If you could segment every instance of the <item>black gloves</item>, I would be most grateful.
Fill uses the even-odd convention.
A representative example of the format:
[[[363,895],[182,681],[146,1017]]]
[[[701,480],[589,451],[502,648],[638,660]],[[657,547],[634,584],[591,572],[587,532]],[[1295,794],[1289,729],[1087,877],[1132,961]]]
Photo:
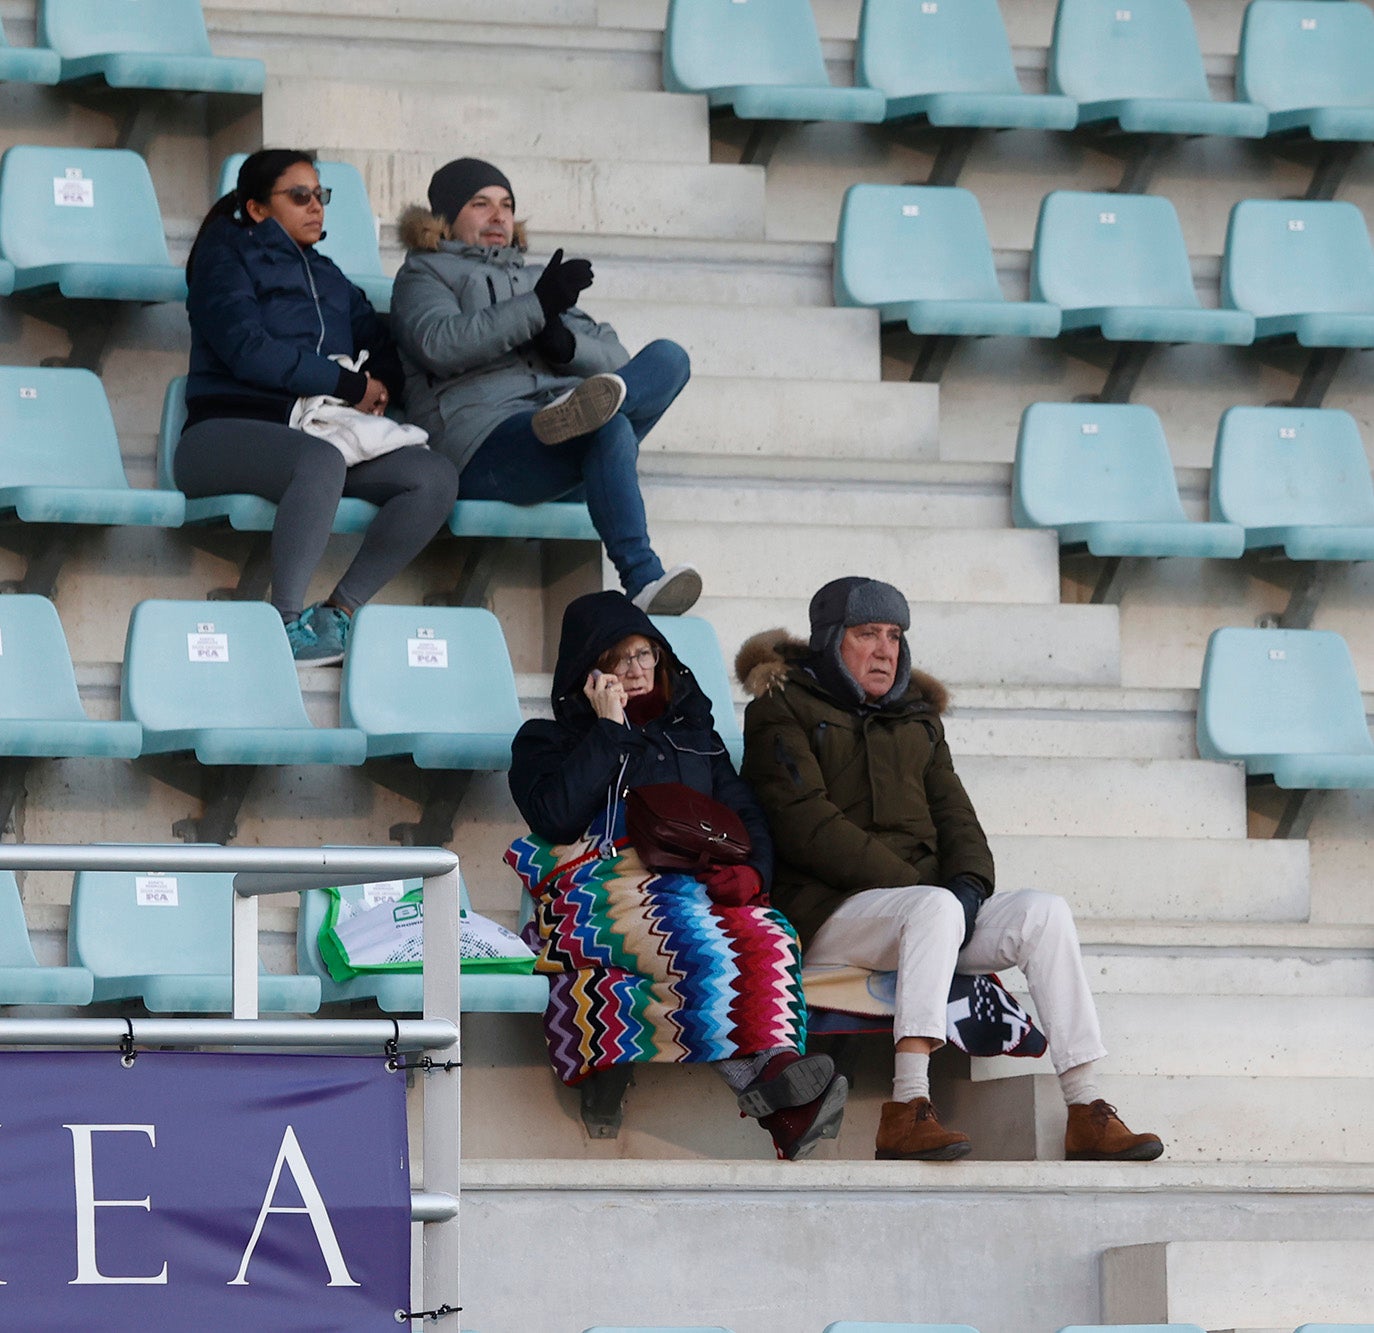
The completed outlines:
[[[593,271],[590,261],[583,259],[564,260],[562,247],[553,253],[534,285],[534,293],[538,297],[547,322],[551,322],[574,305],[579,294],[593,284]]]
[[[558,365],[564,365],[571,361],[575,353],[575,336],[563,323],[560,317],[555,316],[548,321],[543,329],[531,339],[531,344],[546,362]]]
[[[946,888],[962,905],[965,917],[965,932],[960,946],[961,950],[967,946],[973,934],[977,913],[988,895],[988,887],[979,876],[969,873],[955,875]]]

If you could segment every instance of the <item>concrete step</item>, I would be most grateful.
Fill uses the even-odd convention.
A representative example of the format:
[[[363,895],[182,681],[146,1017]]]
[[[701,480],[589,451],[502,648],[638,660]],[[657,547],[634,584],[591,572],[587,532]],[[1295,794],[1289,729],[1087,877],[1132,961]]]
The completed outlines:
[[[956,767],[988,833],[1017,833],[1078,838],[1107,836],[1209,838],[1243,838],[1246,833],[1243,774],[1231,767],[1196,761],[1004,757],[974,755],[960,758]]]
[[[1119,682],[1118,637],[1115,608],[1003,604],[918,602],[912,605],[913,637],[918,646],[920,668],[944,680],[985,684],[1114,684]],[[693,612],[711,621],[720,637],[727,662],[732,662],[737,648],[750,635],[778,625],[789,626],[796,637],[806,637],[806,599],[796,598],[757,598],[746,595],[732,597],[704,596]],[[769,539],[762,535],[759,545],[766,551]]]
[[[642,488],[650,521],[691,521],[709,512],[712,521],[756,525],[767,524],[868,525],[891,528],[994,528],[1010,526],[1010,501],[1005,485],[1007,474],[1002,467],[947,469],[938,464],[912,472],[911,482],[881,485],[865,479],[834,482],[823,487],[784,479],[749,481],[715,478],[673,483],[647,478]],[[798,607],[785,599],[776,604],[779,615],[792,621]],[[798,624],[805,625],[804,607]]]
[[[640,471],[648,478],[698,476],[809,479],[816,482],[851,480],[857,470],[876,481],[901,482],[931,464],[937,455],[938,389],[935,385],[849,381],[761,380],[740,376],[696,375],[641,446]],[[721,487],[720,503],[728,503],[729,482]],[[855,421],[863,421],[863,431],[855,431]],[[697,513],[714,513],[714,504]]]
[[[729,165],[623,162],[599,155],[596,161],[568,161],[537,154],[522,144],[523,154],[496,153],[520,204],[520,210],[536,233],[591,233],[705,239],[763,240],[763,168]],[[392,220],[408,205],[425,202],[430,177],[452,154],[446,151],[372,151],[342,147],[332,156],[355,164],[363,174],[375,213]]]
[[[813,307],[793,308],[730,304],[674,304],[604,299],[590,292],[582,307],[594,317],[612,324],[627,347],[638,347],[656,338],[673,338],[690,352],[694,370],[704,375],[791,380],[880,382],[880,363],[877,313],[869,310]]]
[[[713,597],[809,597],[816,588],[850,567],[860,552],[865,572],[903,587],[921,589],[927,600],[1058,605],[1058,549],[1051,534],[1029,531],[871,531],[859,538],[845,527],[778,527],[768,530],[766,544],[756,534],[733,522],[659,523],[652,537],[665,561],[690,560],[700,568],[707,593]]]
[[[1279,1085],[1249,1077],[1134,1077],[1117,1075],[1104,1080],[1103,1090],[1132,1130],[1156,1132],[1166,1144],[1161,1164],[1269,1163],[1362,1165],[1374,1162],[1374,1119],[1366,1114],[1374,1083],[1368,1078],[1292,1078]],[[1001,1086],[939,1078],[936,1094],[943,1121],[970,1135],[977,1159],[1063,1161],[1066,1112],[1058,1081],[1049,1070]],[[866,1092],[846,1115],[857,1122],[870,1114]],[[1021,1064],[1044,1066],[1044,1059]]]
[[[1099,1064],[1107,1080],[1123,1076],[1180,1078],[1207,1077],[1262,1079],[1276,1091],[1280,1086],[1270,1080],[1317,1078],[1374,1079],[1374,1053],[1362,1037],[1374,1015],[1374,996],[1143,995],[1106,993],[1096,997],[1108,1054]],[[971,1076],[976,1083],[1027,1074],[1029,1061],[1005,1057],[973,1061]]]
[[[1037,887],[1064,895],[1079,918],[1206,923],[1207,933],[1195,943],[1207,943],[1215,922],[1296,922],[1305,920],[1308,908],[1308,854],[1305,842],[1251,840],[1247,838],[1082,836],[998,834],[989,837],[996,860],[999,888]],[[966,762],[961,756],[956,761],[962,772]]]
[[[1360,951],[1315,950],[1287,952],[1199,947],[1184,952],[1126,946],[1090,945],[1084,951],[1094,994],[1252,995],[1273,998],[1289,996],[1374,997],[1374,960]]]
[[[1359,1239],[1310,1241],[1296,1240],[1174,1241],[1109,1248],[1103,1252],[1103,1314],[1112,1323],[1193,1323],[1209,1330],[1296,1326],[1309,1322],[1367,1324],[1374,1309],[1374,1290],[1369,1277],[1374,1268],[1374,1241]]]
[[[710,162],[706,99],[675,96],[664,92],[620,91],[609,86],[596,93],[547,91],[535,86],[476,88],[446,79],[437,68],[431,81],[422,67],[405,82],[387,83],[374,76],[365,82],[335,77],[300,78],[300,70],[269,78],[263,94],[263,132],[266,143],[307,142],[327,156],[337,149],[388,152],[398,147],[433,142],[436,125],[462,125],[464,152],[503,163],[513,145],[522,145],[522,155],[580,162],[612,157],[619,162],[702,164]],[[511,178],[521,215],[539,202]]]
[[[210,0],[205,6],[207,26],[218,33],[233,17],[260,22],[259,16],[283,13],[295,16],[329,17],[355,31],[357,26],[380,17],[409,21],[431,19],[436,15],[433,0],[388,0],[382,5],[373,0],[284,0],[283,4],[266,0]],[[560,29],[569,26],[593,27],[598,23],[597,0],[511,0],[501,6],[500,17],[506,25],[552,26]],[[483,0],[444,0],[443,18],[456,23],[489,24],[493,8]]]

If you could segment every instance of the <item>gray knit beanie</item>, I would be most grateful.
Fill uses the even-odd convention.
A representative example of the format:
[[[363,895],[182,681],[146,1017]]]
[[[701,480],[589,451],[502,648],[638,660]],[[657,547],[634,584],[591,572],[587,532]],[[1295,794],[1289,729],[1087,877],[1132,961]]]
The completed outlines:
[[[432,177],[428,189],[428,199],[433,212],[451,223],[466,204],[482,189],[494,185],[504,189],[514,197],[508,178],[492,164],[476,158],[461,158],[449,162],[437,170]]]
[[[818,679],[841,698],[859,704],[870,702],[880,706],[901,698],[908,688],[911,673],[910,650],[904,633],[892,688],[880,699],[869,701],[865,692],[844,665],[840,649],[845,630],[853,626],[874,623],[896,625],[905,632],[911,627],[908,601],[897,588],[885,582],[860,576],[845,576],[824,585],[812,598],[809,608],[811,630],[809,645],[815,656],[813,663]]]

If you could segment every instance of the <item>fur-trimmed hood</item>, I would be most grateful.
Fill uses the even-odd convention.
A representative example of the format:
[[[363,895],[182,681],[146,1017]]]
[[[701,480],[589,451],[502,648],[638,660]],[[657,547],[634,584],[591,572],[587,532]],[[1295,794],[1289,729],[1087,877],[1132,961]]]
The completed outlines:
[[[447,221],[424,205],[411,205],[404,210],[398,221],[399,238],[406,249],[437,253],[441,244],[447,241]],[[522,253],[526,250],[528,241],[525,223],[517,220],[514,230],[514,249]]]
[[[735,659],[735,675],[752,698],[761,698],[779,688],[795,667],[799,668],[813,654],[808,644],[781,627],[752,635],[740,648]],[[938,714],[943,714],[949,703],[949,691],[939,680],[929,674],[913,669],[904,702],[923,700]]]

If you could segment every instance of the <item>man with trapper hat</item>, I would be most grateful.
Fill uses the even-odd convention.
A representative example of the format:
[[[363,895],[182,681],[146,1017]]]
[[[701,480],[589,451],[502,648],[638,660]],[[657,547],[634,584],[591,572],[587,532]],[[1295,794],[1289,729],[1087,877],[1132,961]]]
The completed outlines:
[[[638,446],[690,378],[688,354],[674,342],[656,339],[631,358],[609,324],[595,322],[574,303],[594,280],[591,262],[555,251],[543,268],[525,264],[525,225],[516,220],[513,187],[503,171],[479,158],[460,158],[438,169],[428,187],[429,208],[411,207],[402,217],[399,230],[409,253],[394,283],[390,317],[406,371],[408,416],[429,431],[431,444],[460,468],[460,498],[498,500],[525,505],[582,496],[627,596],[644,612],[683,614],[700,596],[701,576],[688,564],[665,569],[650,543],[637,473]]]
[[[1154,1160],[1164,1149],[1157,1135],[1132,1133],[1098,1092],[1095,1064],[1105,1053],[1072,916],[1062,897],[1029,889],[994,894],[994,860],[969,798],[956,774],[941,719],[949,696],[941,683],[911,666],[909,605],[899,589],[876,579],[851,576],[828,582],[811,600],[808,644],[777,630],[756,635],[741,648],[735,668],[752,699],[746,710],[743,777],[753,786],[768,817],[775,844],[774,904],[798,929],[806,961],[896,972],[894,1093],[882,1107],[875,1157],[953,1161],[972,1149],[967,1136],[941,1125],[929,1098],[928,1055],[945,1041],[948,988],[955,972],[977,974],[1015,966],[1025,975],[1068,1106],[1066,1157],[1079,1160]]]

